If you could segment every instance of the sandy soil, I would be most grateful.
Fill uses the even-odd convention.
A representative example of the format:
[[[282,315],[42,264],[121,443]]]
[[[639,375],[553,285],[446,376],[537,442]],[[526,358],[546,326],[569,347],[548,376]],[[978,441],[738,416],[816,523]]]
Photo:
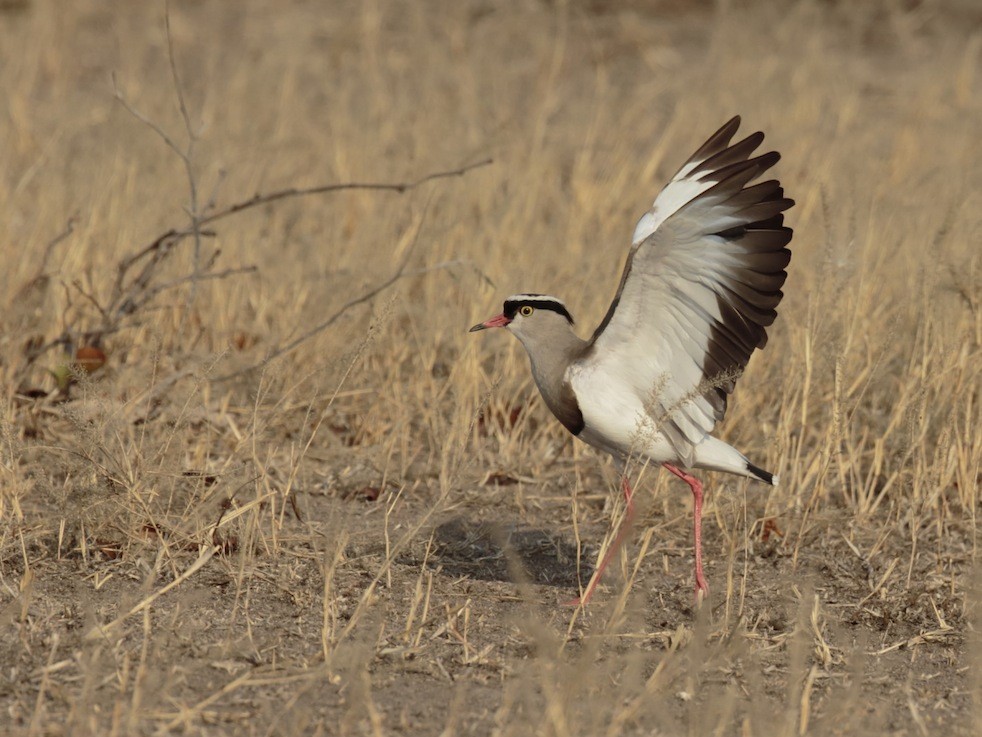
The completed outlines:
[[[133,288],[148,301],[100,333],[121,262],[188,217],[188,169],[154,132],[113,98],[112,72],[122,98],[188,153],[159,4],[48,3],[0,2],[6,113],[0,115],[0,257],[6,263],[0,356],[5,385],[0,470],[0,733],[12,735],[978,735],[981,712],[976,560],[982,434],[982,281],[979,156],[981,15],[973,3],[772,4],[643,2],[364,4],[171,2],[174,57],[196,141],[188,161],[202,214],[284,187],[355,181],[404,182],[492,157],[496,163],[407,191],[290,198],[208,225],[201,246],[216,268],[257,268],[195,282],[189,237]],[[681,483],[649,468],[638,481],[640,513],[631,543],[588,609],[563,606],[586,583],[621,506],[610,464],[566,437],[537,399],[517,344],[465,330],[513,291],[562,288],[586,330],[604,313],[636,216],[691,149],[736,111],[785,155],[778,172],[796,201],[788,294],[770,344],[742,379],[723,432],[758,462],[783,474],[779,489],[710,474],[704,532],[711,600],[697,611],[692,590],[691,506]],[[90,375],[70,366],[74,349],[98,341],[107,364]],[[338,321],[258,370],[246,370],[336,312]],[[408,273],[365,304],[345,306],[391,274],[405,256]]]

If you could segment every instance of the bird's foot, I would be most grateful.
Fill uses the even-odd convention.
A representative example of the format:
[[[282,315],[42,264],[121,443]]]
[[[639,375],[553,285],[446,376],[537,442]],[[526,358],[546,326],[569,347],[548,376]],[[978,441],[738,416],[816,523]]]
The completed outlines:
[[[695,588],[695,601],[696,609],[698,609],[702,606],[703,602],[709,598],[709,588],[704,578],[698,578]]]
[[[570,600],[562,602],[560,606],[573,608],[584,607],[587,605],[592,597],[593,592],[595,588],[595,584],[591,583],[583,593],[582,595]]]

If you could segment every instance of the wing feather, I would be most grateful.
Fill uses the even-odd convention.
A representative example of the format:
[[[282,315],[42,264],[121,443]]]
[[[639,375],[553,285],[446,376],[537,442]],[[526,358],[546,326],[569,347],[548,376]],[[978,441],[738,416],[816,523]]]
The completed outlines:
[[[740,122],[738,116],[719,129],[680,169],[639,222],[617,293],[581,361],[591,363],[630,385],[644,403],[648,413],[685,463],[691,463],[695,448],[724,416],[727,398],[753,352],[767,343],[766,328],[775,321],[790,258],[791,228],[784,226],[783,212],[793,206],[777,179],[755,182],[781,158],[776,151],[751,157],[765,138],[759,131],[730,146]]]
[[[764,139],[764,133],[758,132],[721,151],[697,165],[691,173],[707,172],[710,174],[731,164],[747,160],[751,154],[757,149]]]

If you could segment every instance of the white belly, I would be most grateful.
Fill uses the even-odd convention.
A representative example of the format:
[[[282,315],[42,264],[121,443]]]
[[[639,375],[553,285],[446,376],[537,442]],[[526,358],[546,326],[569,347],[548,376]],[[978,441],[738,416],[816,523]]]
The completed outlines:
[[[632,389],[610,376],[589,368],[578,367],[569,372],[568,378],[575,393],[584,421],[584,428],[578,437],[585,442],[622,459],[632,456],[646,458],[655,463],[679,461],[677,454],[668,441],[658,430],[640,398]]]
[[[641,399],[633,389],[615,376],[593,367],[574,366],[566,375],[575,393],[584,421],[584,427],[578,437],[587,443],[612,455],[620,460],[631,458],[646,459],[654,463],[663,463],[726,472],[758,479],[749,469],[747,459],[736,449],[714,437],[707,435],[693,447],[693,455],[688,465],[681,460],[678,453],[665,436],[659,431]]]

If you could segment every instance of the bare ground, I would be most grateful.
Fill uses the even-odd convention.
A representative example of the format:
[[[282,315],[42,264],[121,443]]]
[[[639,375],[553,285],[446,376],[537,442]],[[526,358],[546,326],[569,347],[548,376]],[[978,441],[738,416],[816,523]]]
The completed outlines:
[[[494,155],[495,165],[400,197],[367,193],[291,201],[234,217],[204,241],[259,272],[164,292],[102,339],[106,366],[59,380],[60,346],[35,361],[31,351],[63,332],[88,342],[121,259],[185,217],[187,181],[181,161],[113,99],[110,71],[127,101],[182,141],[160,7],[0,3],[7,115],[0,119],[4,312],[0,567],[0,730],[6,734],[673,735],[976,735],[981,714],[976,566],[982,418],[979,131],[982,18],[971,3],[687,6],[638,3],[374,5],[172,3],[174,53],[198,140],[190,168],[203,195],[225,204],[280,187],[338,181],[404,181]],[[711,600],[694,609],[690,509],[683,487],[649,468],[641,475],[635,540],[587,610],[563,606],[587,581],[620,505],[607,463],[566,437],[535,398],[519,349],[500,338],[477,341],[463,331],[511,291],[564,289],[587,328],[606,306],[634,219],[689,150],[735,111],[780,147],[796,232],[787,296],[770,344],[743,379],[723,432],[785,481],[777,490],[711,474],[704,532]],[[419,271],[274,363],[233,377],[390,274],[405,253]],[[187,248],[154,273],[162,284],[193,269]],[[75,216],[66,240],[51,240]]]

